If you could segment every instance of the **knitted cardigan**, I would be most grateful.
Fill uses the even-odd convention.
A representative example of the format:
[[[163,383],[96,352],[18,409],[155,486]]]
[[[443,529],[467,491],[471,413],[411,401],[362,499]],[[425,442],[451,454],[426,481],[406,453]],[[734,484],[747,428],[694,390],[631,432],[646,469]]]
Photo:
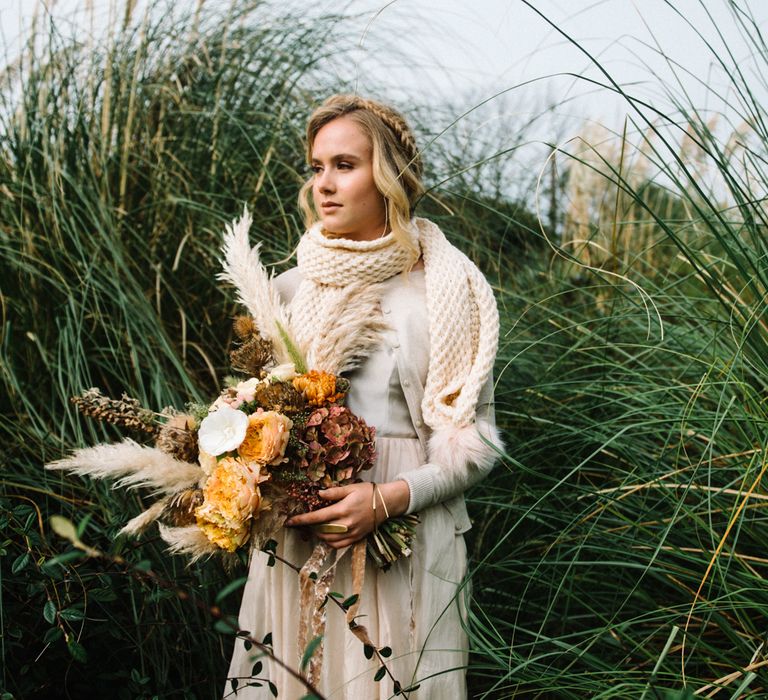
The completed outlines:
[[[409,484],[410,494],[409,512],[417,511],[439,502],[448,502],[461,530],[469,529],[463,499],[452,501],[470,486],[484,477],[494,464],[503,446],[495,424],[491,405],[492,385],[490,371],[498,337],[498,316],[491,291],[481,274],[469,260],[447,241],[437,227],[426,219],[414,219],[413,231],[423,239],[431,236],[432,245],[423,245],[427,278],[432,273],[433,286],[442,285],[437,301],[426,299],[430,320],[431,362],[437,349],[437,363],[440,369],[447,364],[454,366],[446,388],[445,372],[435,379],[433,364],[425,386],[428,393],[432,379],[432,400],[426,400],[419,381],[408,381],[409,357],[425,348],[412,347],[413,341],[403,329],[398,329],[398,319],[408,310],[392,308],[388,320],[398,335],[399,365],[403,390],[407,397],[413,423],[427,453],[427,463],[418,468],[398,475]],[[290,304],[299,289],[307,291],[302,272],[295,268],[274,279],[284,303]],[[318,237],[324,258],[318,274],[333,282],[324,269],[336,263],[334,246],[346,246],[343,241],[328,243]],[[463,298],[456,290],[456,280],[465,275],[471,280],[470,295]],[[343,291],[334,288],[326,292],[337,306]],[[455,325],[464,331],[457,336],[450,315],[450,309],[464,318],[455,318]],[[383,244],[375,241],[362,243],[364,252],[369,247],[374,251]],[[466,271],[446,275],[446,266]],[[439,337],[433,343],[433,336],[450,334],[449,343]],[[434,322],[436,313],[444,316],[442,324]],[[387,278],[386,271],[378,274],[377,281]],[[307,304],[301,302],[295,306],[304,311]],[[453,401],[453,392],[465,401]],[[359,254],[359,242],[356,248],[352,255]],[[327,257],[326,245],[331,251],[331,257]],[[350,282],[349,288],[360,290]],[[343,274],[335,279],[346,280]],[[463,335],[470,336],[462,343]]]

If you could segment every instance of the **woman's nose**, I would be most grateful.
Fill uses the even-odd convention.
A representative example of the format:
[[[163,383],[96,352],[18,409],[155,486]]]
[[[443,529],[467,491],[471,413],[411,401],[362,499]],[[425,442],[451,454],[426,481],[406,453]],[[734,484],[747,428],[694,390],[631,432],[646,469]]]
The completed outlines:
[[[322,192],[331,192],[335,190],[332,177],[327,170],[315,174],[318,189]]]

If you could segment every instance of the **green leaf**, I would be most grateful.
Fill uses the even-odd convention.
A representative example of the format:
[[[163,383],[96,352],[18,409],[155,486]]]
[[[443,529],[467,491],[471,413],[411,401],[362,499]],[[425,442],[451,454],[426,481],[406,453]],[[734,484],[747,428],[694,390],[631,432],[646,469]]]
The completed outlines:
[[[371,659],[374,653],[374,647],[370,645],[366,644],[364,644],[363,650],[366,659]]]
[[[83,518],[77,525],[76,532],[78,537],[82,537],[83,534],[93,516],[93,513],[87,513]]]
[[[245,639],[244,641],[243,639],[245,651],[249,651],[252,647],[253,645],[251,641],[247,639]]]
[[[230,684],[233,691],[233,692],[237,690],[239,684],[239,680],[237,678],[233,678],[231,679],[230,680]]]
[[[23,527],[23,531],[25,534],[30,532],[34,523],[36,520],[36,512],[31,512],[28,516],[26,521]]]
[[[44,643],[49,644],[57,640],[63,636],[62,630],[58,627],[53,627],[48,629],[43,638]]]
[[[300,666],[302,671],[305,670],[315,651],[322,642],[323,638],[323,635],[318,635],[311,640],[308,644],[303,655]]]
[[[30,552],[25,552],[16,558],[12,565],[11,572],[15,574],[25,568],[28,563],[30,559]]]
[[[247,580],[247,576],[243,576],[232,581],[221,590],[218,594],[215,599],[216,603],[220,603],[224,599],[231,593],[239,589],[244,586]]]
[[[350,607],[356,603],[359,598],[359,594],[353,594],[345,599],[342,603],[342,607],[346,609],[350,608]]]
[[[113,589],[106,587],[105,588],[95,589],[91,592],[90,596],[92,600],[102,602],[110,602],[114,601],[118,599],[117,595]]]
[[[84,647],[76,641],[74,639],[70,639],[68,643],[68,648],[69,652],[73,659],[84,664],[87,660],[87,653]]]
[[[213,627],[215,631],[221,634],[229,635],[233,635],[237,630],[237,626],[236,621],[230,618],[223,618],[216,621]]]
[[[82,559],[86,556],[82,551],[69,551],[58,555],[44,562],[41,567],[45,573],[50,575],[52,570],[58,565],[63,567],[70,562]]]
[[[270,632],[265,635],[265,636],[262,641],[263,644],[271,646],[273,637],[271,632]]]
[[[56,607],[52,600],[48,600],[44,606],[43,614],[44,618],[49,624],[53,624],[56,618]]]
[[[54,515],[50,519],[50,523],[51,527],[55,533],[75,544],[80,542],[76,529],[72,521],[62,516]]]
[[[381,679],[385,676],[386,672],[386,668],[382,665],[377,671],[375,675],[374,676],[374,681],[377,682],[381,681]]]
[[[269,567],[273,567],[275,566],[276,560],[274,556],[270,555],[268,559],[267,566]]]
[[[252,670],[250,675],[253,676],[251,677],[257,676],[261,673],[263,666],[263,664],[260,660],[253,665]]]
[[[70,621],[76,621],[84,619],[84,614],[81,610],[74,608],[67,608],[62,610],[61,610],[59,614],[62,619]]]
[[[390,647],[387,646],[383,647],[379,650],[380,655],[386,658],[390,657],[392,655],[392,651]]]
[[[273,682],[269,681],[268,680],[268,684],[270,691],[274,697],[278,697],[278,690],[276,686]]]

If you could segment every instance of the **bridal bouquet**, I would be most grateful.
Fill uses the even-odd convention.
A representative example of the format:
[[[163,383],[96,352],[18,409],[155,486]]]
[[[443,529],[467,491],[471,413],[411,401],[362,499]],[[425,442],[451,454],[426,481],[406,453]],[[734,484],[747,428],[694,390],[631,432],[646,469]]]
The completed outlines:
[[[226,232],[223,278],[233,282],[251,314],[236,318],[234,328],[237,344],[230,354],[233,368],[245,377],[231,380],[210,405],[187,404],[184,411],[169,408],[154,413],[129,396],[111,400],[93,387],[72,400],[83,414],[143,433],[155,443],[145,446],[131,439],[77,450],[71,456],[46,465],[50,469],[62,469],[94,478],[113,478],[123,488],[148,487],[158,499],[120,531],[136,535],[156,521],[171,551],[197,557],[235,551],[246,544],[263,549],[290,516],[330,504],[319,497],[318,490],[352,483],[375,462],[375,430],[343,405],[350,383],[334,371],[308,369],[304,355],[291,336],[289,319],[258,257],[258,247],[251,249],[246,242],[250,219],[247,214]],[[418,517],[410,515],[388,520],[367,538],[367,553],[379,567],[386,569],[399,557],[408,555]],[[351,366],[342,351],[333,369]]]

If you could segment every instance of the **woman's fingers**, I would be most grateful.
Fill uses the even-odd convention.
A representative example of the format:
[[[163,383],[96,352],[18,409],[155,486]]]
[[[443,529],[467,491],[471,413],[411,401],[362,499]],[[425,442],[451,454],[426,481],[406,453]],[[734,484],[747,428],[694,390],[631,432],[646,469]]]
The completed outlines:
[[[340,487],[331,487],[318,491],[318,495],[323,499],[337,501],[345,497],[350,491],[348,486],[342,486]]]
[[[341,508],[335,505],[331,505],[303,514],[296,515],[287,520],[285,524],[289,526],[305,526],[334,521],[335,518],[342,516]]]
[[[348,528],[348,532],[314,532],[319,538],[335,547],[342,546],[339,542],[350,543],[356,541],[369,532],[375,525],[372,516],[372,507],[369,493],[370,484],[357,483],[344,486],[332,487],[319,491],[321,498],[336,502],[309,513],[295,515],[285,522],[287,526],[310,526],[324,524],[337,524]]]

